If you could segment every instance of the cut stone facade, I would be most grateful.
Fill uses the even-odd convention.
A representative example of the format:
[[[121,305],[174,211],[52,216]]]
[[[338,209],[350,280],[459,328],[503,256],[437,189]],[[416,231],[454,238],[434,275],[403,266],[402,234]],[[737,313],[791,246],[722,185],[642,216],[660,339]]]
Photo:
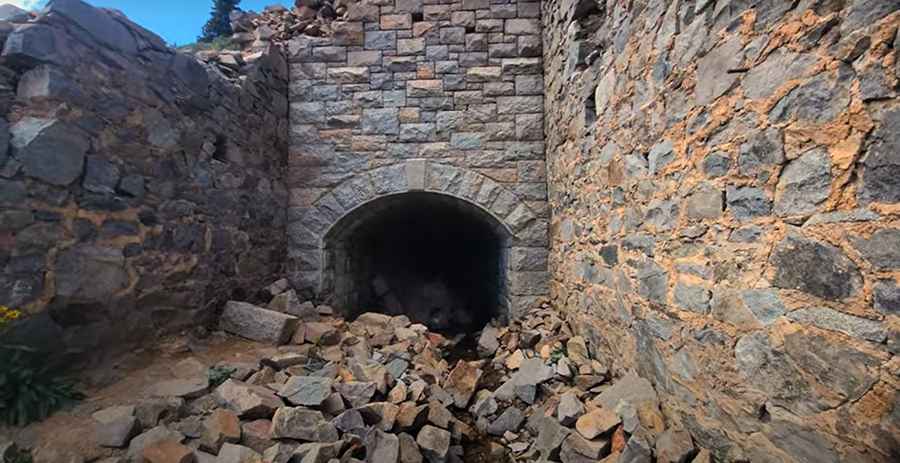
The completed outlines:
[[[289,43],[290,80],[289,231],[291,280],[295,288],[333,303],[340,308],[353,307],[353,284],[341,240],[334,239],[347,224],[343,222],[353,211],[369,207],[379,198],[421,191],[448,195],[484,212],[504,239],[504,255],[546,255],[548,219],[543,137],[543,78],[540,13],[537,2],[464,1],[460,2],[377,2],[381,12],[352,22],[333,22],[333,38],[297,37]],[[505,258],[501,303],[515,313],[547,294],[546,260],[534,259],[525,267]]]
[[[717,461],[896,461],[900,432],[897,355],[900,344],[897,289],[900,267],[898,204],[900,200],[900,102],[897,97],[900,2],[894,0],[806,1],[694,1],[586,2],[577,0],[544,2],[547,159],[551,210],[551,289],[554,306],[577,318],[596,355],[620,374],[632,369],[654,382],[670,427],[687,429],[698,445],[712,450]]]

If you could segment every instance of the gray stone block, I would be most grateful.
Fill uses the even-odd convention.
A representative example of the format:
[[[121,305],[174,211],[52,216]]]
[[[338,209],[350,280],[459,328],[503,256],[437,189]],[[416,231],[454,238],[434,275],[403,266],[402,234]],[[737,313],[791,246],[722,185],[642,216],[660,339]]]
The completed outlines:
[[[827,300],[842,300],[858,292],[862,285],[862,276],[857,266],[839,249],[831,245],[790,233],[785,239],[776,245],[769,262],[776,269],[772,283],[775,287],[802,291]],[[816,269],[815,273],[809,270]]]
[[[293,316],[255,306],[248,303],[236,301],[228,301],[219,320],[220,329],[252,340],[279,345],[288,341],[293,335],[299,320]]]
[[[12,154],[22,165],[26,175],[54,185],[66,186],[82,175],[85,159],[85,153],[91,145],[86,135],[76,128],[56,119],[42,119],[27,117],[10,126]]]

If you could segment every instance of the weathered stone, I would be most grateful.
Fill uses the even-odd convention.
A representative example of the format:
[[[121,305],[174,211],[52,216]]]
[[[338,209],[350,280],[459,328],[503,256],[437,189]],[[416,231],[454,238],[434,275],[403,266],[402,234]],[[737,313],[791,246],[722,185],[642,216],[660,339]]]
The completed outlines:
[[[586,439],[590,440],[607,433],[613,430],[621,421],[617,414],[612,410],[606,407],[602,407],[583,415],[576,421],[575,428],[581,436]]]
[[[56,119],[42,119],[27,117],[10,126],[12,154],[21,163],[27,175],[54,185],[67,186],[82,174],[85,160],[85,154],[90,145],[85,135],[76,128]]]
[[[711,178],[716,178],[724,176],[731,169],[732,163],[732,159],[728,154],[720,152],[713,152],[706,157],[703,162],[703,170],[705,174]]]
[[[66,297],[75,302],[96,302],[105,301],[115,293],[127,286],[129,278],[124,265],[124,257],[119,249],[86,245],[78,245],[63,252],[58,258],[56,265],[56,291],[59,296]]]
[[[815,56],[810,53],[794,53],[780,48],[767,57],[763,63],[752,68],[742,79],[741,86],[745,96],[751,99],[757,99],[766,98],[776,91],[779,86],[804,74],[816,60]]]
[[[507,432],[513,432],[517,431],[525,419],[525,415],[517,408],[513,406],[507,408],[495,419],[491,422],[486,431],[491,435],[500,436]]]
[[[687,461],[694,452],[694,446],[690,434],[682,430],[667,429],[656,439],[656,456],[658,462],[673,463],[682,463]]]
[[[324,418],[321,412],[302,408],[281,407],[277,410],[272,418],[272,437],[276,439],[283,438],[294,439],[317,442],[333,442],[339,439],[336,428]]]
[[[436,400],[430,400],[428,404],[428,421],[440,427],[445,429],[449,428],[450,423],[453,417],[449,410],[442,404]]]
[[[779,179],[775,197],[775,213],[780,215],[801,214],[806,214],[814,212],[819,204],[829,198],[831,183],[831,159],[827,152],[820,150],[813,150],[791,162],[785,167]]]
[[[321,406],[331,393],[332,379],[319,377],[307,376],[293,376],[281,388],[277,393],[289,403],[298,406],[311,406],[316,407]]]
[[[270,418],[278,408],[284,405],[281,399],[276,396],[274,392],[264,387],[257,386],[230,379],[214,390],[215,398],[224,406],[235,413],[242,419],[265,418]]]
[[[670,163],[674,160],[673,143],[669,140],[665,140],[651,147],[648,156],[649,175],[656,175]]]
[[[149,387],[149,394],[155,397],[175,397],[187,399],[191,399],[199,397],[205,394],[208,390],[208,377],[204,376],[185,379],[174,379],[159,382]]]
[[[164,441],[172,441],[178,443],[184,442],[184,436],[178,432],[170,430],[164,426],[157,426],[133,438],[129,444],[128,448],[127,457],[130,461],[139,461],[143,456],[144,449]]]
[[[510,19],[505,22],[505,34],[522,35],[539,35],[541,32],[541,25],[539,20],[531,19]]]
[[[806,83],[794,89],[778,102],[769,113],[770,121],[780,122],[795,118],[801,121],[819,124],[824,123],[833,119],[847,108],[850,99],[848,89],[846,85],[826,73],[822,73]]]
[[[390,431],[394,428],[400,409],[397,405],[387,402],[374,402],[357,408],[368,425],[373,425],[385,431]]]
[[[415,440],[411,435],[404,433],[398,434],[400,450],[399,463],[422,463],[424,459]]]
[[[419,432],[416,441],[421,450],[422,454],[429,463],[443,463],[447,461],[451,440],[451,436],[450,432],[430,425],[425,425]]]
[[[709,52],[698,62],[696,76],[697,85],[695,91],[697,103],[701,105],[707,105],[731,89],[738,75],[729,71],[738,67],[743,59],[742,44],[739,37],[734,36]]]
[[[876,231],[869,239],[858,237],[851,237],[852,244],[868,262],[876,268],[882,270],[892,270],[900,268],[900,229],[889,228]]]
[[[560,451],[560,460],[564,463],[584,463],[595,462],[604,454],[609,451],[610,443],[609,439],[600,438],[592,440],[585,439],[578,433],[569,433],[563,442]]]
[[[701,286],[684,284],[679,282],[675,287],[674,294],[674,299],[677,304],[682,307],[695,312],[706,313],[709,311],[709,302],[711,298],[711,294],[709,290]]]
[[[244,446],[229,443],[225,443],[222,447],[216,459],[216,463],[256,463],[262,461],[261,455],[249,448]]]
[[[688,196],[685,207],[685,212],[688,218],[701,220],[704,219],[716,219],[721,216],[723,208],[723,192],[711,185],[707,184],[703,184]]]
[[[887,280],[877,283],[874,287],[874,305],[875,309],[885,314],[895,314],[900,313],[900,287],[893,281]]]
[[[85,175],[82,184],[86,190],[98,193],[113,194],[119,181],[119,170],[114,164],[107,160],[94,156],[88,156],[86,162]]]
[[[561,396],[557,409],[557,417],[560,423],[565,426],[572,426],[580,416],[584,414],[585,410],[583,405],[576,395],[572,392],[567,392]]]
[[[859,198],[866,202],[882,202],[893,203],[900,202],[900,158],[900,116],[900,110],[893,109],[883,112],[881,124],[874,131],[871,136],[871,142],[867,151],[861,162],[863,166],[862,173],[862,185],[859,191]]]
[[[749,137],[745,143],[741,144],[738,160],[739,172],[744,175],[761,176],[768,173],[772,168],[783,163],[785,158],[781,132],[778,129],[770,128],[764,131],[758,132]]]
[[[399,438],[395,435],[386,433],[376,429],[369,433],[365,438],[366,456],[366,463],[397,463],[400,457],[400,443]]]
[[[48,10],[66,17],[84,30],[95,40],[106,47],[126,53],[135,53],[138,49],[138,44],[131,32],[120,22],[114,18],[107,11],[93,7],[81,1],[56,1],[48,6]]]
[[[122,448],[127,446],[131,439],[139,433],[141,428],[137,419],[134,415],[135,409],[133,406],[119,406],[103,409],[91,415],[97,422],[94,429],[98,445],[105,447]]]
[[[396,32],[392,31],[367,31],[365,34],[364,41],[365,49],[370,50],[388,50],[396,48]]]
[[[461,409],[465,409],[468,405],[477,388],[483,371],[468,362],[463,361],[459,361],[449,375],[443,387],[452,395],[455,406]]]
[[[668,273],[661,267],[653,261],[649,261],[644,263],[638,268],[637,277],[639,283],[638,294],[654,302],[661,304],[666,303],[668,286]]]
[[[364,133],[373,134],[398,134],[400,129],[399,114],[397,108],[389,108],[385,109],[367,109],[363,110],[363,116],[361,120],[361,127]]]
[[[352,407],[360,407],[369,403],[376,392],[377,386],[374,382],[364,382],[353,381],[335,384],[334,388]]]
[[[144,462],[151,463],[190,463],[194,461],[194,452],[189,448],[176,441],[166,440],[148,446],[144,448],[142,456]]]
[[[248,303],[236,301],[228,301],[220,318],[220,327],[225,331],[253,340],[275,344],[282,344],[288,341],[297,327],[298,319],[293,316],[265,309]]]
[[[754,187],[740,187],[728,186],[726,190],[726,195],[727,207],[737,220],[747,220],[762,216],[768,215],[771,211],[772,207],[772,202],[761,189]]]
[[[829,300],[840,300],[848,297],[857,292],[863,283],[858,267],[837,248],[827,244],[805,238],[798,235],[789,235],[776,246],[769,261],[776,268],[772,284],[779,288],[799,290]],[[809,273],[810,268],[819,269],[815,272]]]
[[[491,326],[486,326],[482,331],[479,337],[478,344],[478,348],[480,356],[488,357],[493,355],[499,347],[499,330]]]
[[[799,309],[791,312],[787,316],[793,321],[818,327],[823,329],[842,332],[850,336],[878,343],[883,342],[886,338],[886,333],[882,324],[876,321],[850,315],[825,307]]]

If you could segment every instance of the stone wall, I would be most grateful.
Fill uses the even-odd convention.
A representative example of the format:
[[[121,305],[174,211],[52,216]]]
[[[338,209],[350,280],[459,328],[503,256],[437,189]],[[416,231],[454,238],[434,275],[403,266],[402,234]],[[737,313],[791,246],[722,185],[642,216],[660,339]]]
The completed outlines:
[[[510,235],[504,294],[515,312],[546,293],[547,209],[544,152],[540,10],[538,2],[474,0],[441,3],[436,0],[376,0],[353,5],[347,21],[332,22],[330,37],[298,37],[289,42],[291,119],[289,231],[292,281],[296,289],[335,303],[334,296],[352,294],[351,282],[340,277],[348,263],[341,258],[340,244],[329,240],[347,225],[340,222],[354,210],[371,205],[376,198],[414,191],[430,191],[455,197],[486,212]]]
[[[227,298],[251,298],[254,291],[281,275],[286,248],[285,219],[287,192],[284,183],[287,160],[287,66],[282,50],[272,46],[248,57],[233,80],[189,55],[170,50],[162,40],[114,11],[97,9],[77,0],[51,0],[49,7],[35,18],[13,11],[0,25],[4,45],[0,66],[0,296],[0,304],[26,310],[32,317],[17,330],[29,340],[77,350],[140,340],[169,330],[201,324]]]
[[[900,452],[900,365],[896,356],[900,347],[900,104],[897,97],[900,2],[895,0],[799,1],[679,0],[598,1],[554,0],[543,4],[547,153],[550,190],[552,298],[561,309],[581,319],[594,351],[620,374],[630,368],[652,380],[661,395],[669,426],[687,428],[698,443],[726,461],[896,461]]]

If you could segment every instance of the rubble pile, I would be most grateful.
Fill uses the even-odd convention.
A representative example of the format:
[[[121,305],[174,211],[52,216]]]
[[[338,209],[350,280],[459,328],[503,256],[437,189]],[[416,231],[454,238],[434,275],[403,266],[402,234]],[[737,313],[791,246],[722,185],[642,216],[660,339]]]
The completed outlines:
[[[347,20],[378,19],[379,6],[359,3],[355,0],[296,0],[294,7],[290,9],[282,5],[270,5],[261,12],[234,10],[230,16],[230,25],[233,32],[225,49],[203,49],[195,53],[199,59],[216,65],[227,77],[236,77],[244,66],[250,65],[263,56],[268,48],[274,44],[282,44],[299,35],[314,37],[332,36],[332,22]]]
[[[129,462],[308,463],[356,462],[391,463],[508,461],[609,462],[709,462],[706,452],[697,453],[687,432],[666,430],[651,383],[632,374],[610,385],[607,369],[591,357],[585,338],[576,335],[559,314],[547,307],[536,308],[508,327],[486,326],[475,339],[461,335],[452,340],[402,316],[366,313],[349,323],[328,307],[301,301],[283,279],[266,288],[273,297],[267,308],[233,300],[225,305],[219,326],[228,333],[268,344],[257,363],[226,362],[208,366],[191,356],[171,366],[172,379],[148,385],[148,399],[97,410],[93,415],[97,444],[120,452],[103,463]]]
[[[332,35],[331,25],[333,21],[359,20],[377,18],[379,10],[378,5],[370,5],[354,0],[296,0],[294,7],[290,9],[280,5],[267,6],[261,13],[237,11],[231,13],[232,42],[246,46],[258,47],[270,42],[285,42],[300,34],[316,37]]]

